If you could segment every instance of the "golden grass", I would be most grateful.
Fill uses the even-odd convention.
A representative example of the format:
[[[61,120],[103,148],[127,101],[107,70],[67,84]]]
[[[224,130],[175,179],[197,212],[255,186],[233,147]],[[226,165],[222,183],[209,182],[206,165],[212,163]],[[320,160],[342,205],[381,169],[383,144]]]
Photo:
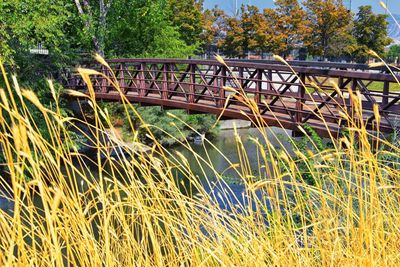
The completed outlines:
[[[95,156],[90,165],[95,172],[85,171],[89,160],[76,150],[66,129],[73,126],[77,119],[63,116],[57,106],[55,110],[46,109],[32,92],[19,89],[16,78],[12,87],[5,76],[7,88],[1,90],[0,140],[11,181],[10,188],[15,205],[12,216],[0,210],[0,264],[5,265],[134,266],[242,266],[377,265],[399,266],[400,260],[400,225],[399,164],[400,147],[379,138],[373,143],[363,123],[355,119],[361,115],[359,94],[351,94],[355,109],[350,114],[344,109],[341,116],[349,120],[349,135],[334,141],[334,149],[305,155],[294,147],[299,160],[295,160],[284,148],[273,147],[263,128],[268,126],[257,116],[256,124],[264,140],[254,140],[258,146],[257,151],[245,151],[237,134],[239,162],[231,162],[231,167],[239,174],[246,188],[244,197],[251,200],[247,206],[233,206],[231,211],[224,210],[215,201],[215,196],[206,192],[195,174],[191,172],[190,164],[182,155],[165,149],[154,140],[154,146],[147,148],[137,140],[136,129],[131,126],[138,148],[124,147],[118,138],[108,135],[104,129],[114,127],[107,111],[97,105],[89,78],[91,70],[79,69],[80,73],[88,84],[90,101],[95,117],[92,129]],[[43,137],[26,107],[28,101],[33,103],[40,111],[50,133],[49,141]],[[266,176],[253,177],[247,153],[259,153],[259,169],[266,169]],[[316,182],[315,186],[306,185],[300,175],[298,162],[304,163]],[[183,193],[176,178],[176,170],[180,171],[193,188],[194,195]],[[260,115],[255,102],[239,92],[233,96],[252,107],[255,115]],[[199,164],[213,168],[213,162],[196,154],[188,143],[181,143],[195,155]],[[121,95],[126,114],[135,108]],[[110,148],[118,149],[122,152],[115,156],[110,155]],[[142,121],[142,125],[151,137],[151,127]],[[99,141],[106,135],[113,141],[106,144]],[[259,191],[270,204],[255,195]],[[33,198],[40,199],[41,205],[34,204]],[[215,171],[215,178],[222,179],[221,174]],[[59,97],[53,93],[56,104]],[[116,90],[121,90],[115,81]],[[2,185],[7,186],[3,178]]]

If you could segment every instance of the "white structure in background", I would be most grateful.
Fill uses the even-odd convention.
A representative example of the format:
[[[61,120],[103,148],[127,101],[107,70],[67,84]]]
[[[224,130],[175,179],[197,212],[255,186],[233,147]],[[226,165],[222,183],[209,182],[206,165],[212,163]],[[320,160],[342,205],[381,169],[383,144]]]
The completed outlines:
[[[38,43],[37,48],[34,48],[29,50],[31,54],[46,55],[50,54],[49,53],[49,50],[44,48],[43,48],[41,43]]]

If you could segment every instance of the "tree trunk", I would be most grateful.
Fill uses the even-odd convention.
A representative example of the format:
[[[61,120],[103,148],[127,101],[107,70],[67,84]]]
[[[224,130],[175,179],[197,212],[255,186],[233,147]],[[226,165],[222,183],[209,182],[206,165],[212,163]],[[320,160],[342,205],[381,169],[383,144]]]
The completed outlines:
[[[100,6],[99,7],[100,10],[99,19],[98,38],[99,42],[98,46],[98,50],[97,53],[103,57],[104,57],[105,41],[106,23],[107,10],[105,4],[104,5],[104,0],[100,0],[99,3]]]
[[[87,14],[87,18],[84,21],[85,27],[91,34],[93,44],[96,51],[99,55],[104,56],[105,42],[105,36],[107,25],[106,17],[112,3],[112,0],[109,0],[107,4],[103,0],[99,0],[99,26],[96,32],[94,28],[93,22],[94,18],[88,0],[82,0],[83,8],[80,1],[81,0],[74,0],[79,14],[83,17]],[[84,11],[83,6],[85,9]],[[86,10],[86,14],[85,13]]]

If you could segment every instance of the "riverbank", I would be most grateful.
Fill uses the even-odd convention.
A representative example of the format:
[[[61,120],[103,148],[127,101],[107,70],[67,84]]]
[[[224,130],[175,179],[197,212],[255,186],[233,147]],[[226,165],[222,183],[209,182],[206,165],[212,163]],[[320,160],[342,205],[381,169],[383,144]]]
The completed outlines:
[[[228,132],[234,129],[247,129],[251,127],[251,122],[244,120],[233,119],[231,120],[225,120],[219,121],[216,130],[209,134],[209,132],[203,133],[208,136],[211,140],[217,137],[220,133],[220,131],[224,131]],[[124,133],[124,127],[120,124],[116,124],[115,127],[106,129],[106,133],[113,137],[120,142],[125,146],[130,147],[137,147],[138,143],[130,141],[130,136],[127,136],[127,133]],[[201,136],[197,136],[193,134],[188,136],[188,141],[189,141],[195,144],[201,144]],[[172,143],[169,147],[174,147],[177,145]]]

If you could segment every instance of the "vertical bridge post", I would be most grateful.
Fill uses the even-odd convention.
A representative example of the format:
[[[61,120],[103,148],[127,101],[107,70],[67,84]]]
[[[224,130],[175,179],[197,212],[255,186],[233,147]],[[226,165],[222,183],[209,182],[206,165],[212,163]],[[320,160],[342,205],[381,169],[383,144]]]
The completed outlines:
[[[189,64],[189,75],[190,79],[189,84],[189,94],[188,99],[189,103],[194,103],[195,95],[195,82],[196,84],[195,75],[196,65],[194,64]],[[200,95],[199,97],[201,97]]]
[[[146,86],[145,75],[146,63],[142,63],[144,62],[140,63],[139,83],[139,95],[140,97],[144,97],[145,95]]]
[[[296,108],[295,121],[296,119],[296,125],[295,127],[302,124],[303,120],[303,106],[305,102],[305,90],[306,92],[305,83],[306,77],[305,73],[298,73],[299,79],[298,89],[297,93]],[[297,136],[301,136],[302,134],[301,132],[296,129],[294,129],[292,134],[294,137]]]
[[[107,81],[105,77],[101,77],[101,92],[103,93],[107,93]],[[102,65],[101,67],[101,71],[103,75],[107,76],[107,71],[108,71],[105,66]]]
[[[180,80],[176,79],[176,85],[175,83],[174,70],[177,69],[177,66],[172,63],[170,64],[168,64],[168,68],[167,75],[169,78],[169,87],[174,88],[178,85],[179,81]],[[171,95],[173,95],[175,94],[175,90],[174,92],[171,92]]]
[[[240,87],[244,90],[244,71],[243,67],[239,67],[238,69],[239,73],[239,83]]]
[[[213,90],[212,90],[214,98],[219,95],[219,90],[218,77],[217,72],[218,74],[218,67],[217,65],[213,65],[213,80],[214,78],[213,85]]]
[[[273,77],[272,70],[270,69],[268,69],[267,76],[267,99],[272,99],[272,83]]]
[[[125,94],[127,91],[125,80],[125,72],[124,74],[125,65],[124,63],[120,63],[119,68],[118,78],[119,82],[120,90]]]
[[[164,63],[162,67],[162,92],[161,97],[163,100],[167,100],[168,98],[168,87],[169,89],[168,80],[168,75],[169,65],[168,63]]]
[[[254,99],[257,105],[261,103],[261,99],[262,83],[263,70],[261,69],[257,69],[256,81],[256,85]]]
[[[390,83],[388,81],[384,81],[383,88],[382,103],[382,107],[386,106],[388,104],[389,94]]]
[[[222,65],[221,68],[221,77],[219,89],[219,95],[218,93],[219,98],[218,105],[219,108],[223,108],[225,103],[225,90],[226,89],[222,88],[226,86],[227,78],[227,70],[226,66]]]
[[[348,100],[348,104],[347,109],[352,118],[354,118],[354,109],[353,104],[354,104],[350,95],[349,93]],[[352,78],[351,81],[351,88],[352,94],[355,94],[357,89],[358,84],[358,80],[356,78]]]

